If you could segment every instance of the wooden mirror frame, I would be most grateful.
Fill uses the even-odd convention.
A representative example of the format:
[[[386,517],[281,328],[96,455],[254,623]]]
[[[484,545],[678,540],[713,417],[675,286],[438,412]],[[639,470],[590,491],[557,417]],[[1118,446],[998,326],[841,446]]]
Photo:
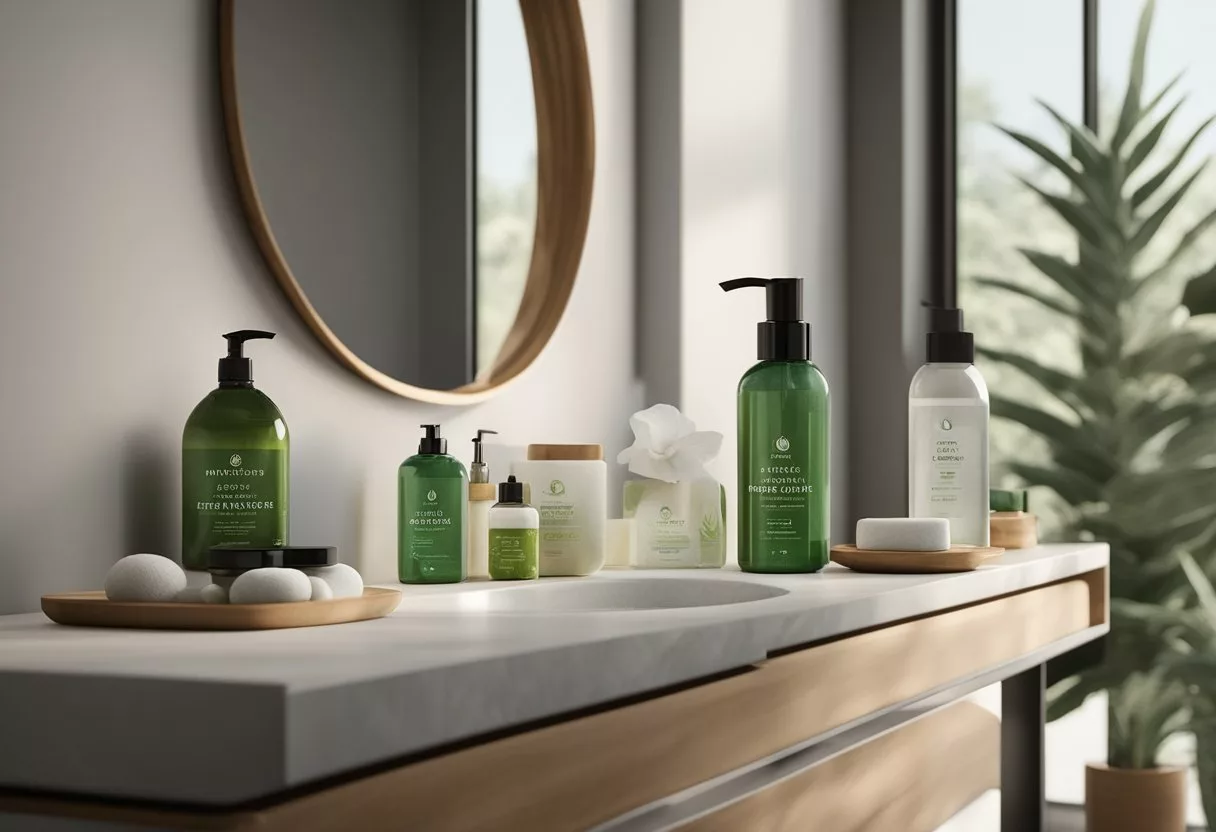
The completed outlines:
[[[339,362],[357,375],[390,392],[416,400],[438,404],[469,404],[486,399],[529,367],[548,342],[564,313],[578,271],[590,216],[594,169],[594,121],[589,66],[579,0],[518,0],[530,54],[537,126],[537,197],[535,231],[528,276],[516,317],[491,368],[474,381],[453,390],[434,390],[405,383],[364,362],[327,325],[307,297],[277,243],[260,198],[248,156],[237,99],[237,75],[234,42],[234,4],[240,0],[220,0],[220,63],[222,104],[229,149],[245,214],[267,266],[299,315]]]

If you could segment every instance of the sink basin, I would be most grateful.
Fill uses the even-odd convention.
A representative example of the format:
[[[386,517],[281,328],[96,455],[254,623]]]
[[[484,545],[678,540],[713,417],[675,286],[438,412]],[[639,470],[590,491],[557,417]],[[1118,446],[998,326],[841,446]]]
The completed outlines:
[[[501,588],[468,591],[427,600],[449,609],[486,612],[532,612],[672,609],[737,604],[768,599],[788,594],[788,589],[740,581],[687,578],[598,579],[575,579]],[[412,599],[406,599],[400,609],[437,606],[432,603],[415,604]]]

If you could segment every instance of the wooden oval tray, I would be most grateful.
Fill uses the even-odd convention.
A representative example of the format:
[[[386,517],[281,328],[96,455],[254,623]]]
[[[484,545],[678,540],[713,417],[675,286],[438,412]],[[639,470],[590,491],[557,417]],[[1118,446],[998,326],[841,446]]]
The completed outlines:
[[[926,552],[909,551],[861,550],[851,543],[831,547],[832,560],[855,571],[875,573],[944,573],[970,571],[974,570],[987,560],[1003,553],[1004,548],[957,545],[946,550]]]
[[[394,611],[399,604],[401,592],[395,589],[366,587],[361,597],[305,602],[261,604],[144,603],[108,601],[100,590],[41,596],[42,611],[52,620],[60,624],[82,626],[181,630],[259,630],[316,626],[351,622],[380,618]]]

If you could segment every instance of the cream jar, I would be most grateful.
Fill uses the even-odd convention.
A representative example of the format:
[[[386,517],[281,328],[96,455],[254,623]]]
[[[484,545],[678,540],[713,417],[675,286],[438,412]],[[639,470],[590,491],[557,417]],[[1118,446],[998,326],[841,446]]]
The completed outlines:
[[[607,515],[607,471],[602,445],[595,444],[550,445],[528,445],[526,460],[512,463],[513,474],[530,490],[530,501],[540,514],[539,556],[541,576],[586,576],[598,571],[604,564]]]

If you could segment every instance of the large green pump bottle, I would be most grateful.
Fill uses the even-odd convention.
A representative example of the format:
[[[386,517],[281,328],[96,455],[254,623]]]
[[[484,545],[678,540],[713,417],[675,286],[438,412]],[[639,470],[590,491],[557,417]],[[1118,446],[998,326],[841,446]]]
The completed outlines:
[[[767,320],[758,324],[758,362],[743,375],[738,386],[738,563],[743,571],[765,573],[803,573],[819,571],[829,560],[829,393],[826,379],[810,359],[810,325],[801,320],[802,279],[745,277],[720,284],[725,291],[746,287],[761,287],[767,290]]]
[[[272,400],[252,385],[252,361],[244,356],[243,347],[247,340],[274,338],[274,332],[242,330],[224,334],[228,342],[227,356],[218,361],[218,386],[194,408],[186,423],[182,443],[182,559],[186,569],[207,569],[208,550],[215,545],[280,546],[288,543],[289,439],[286,423]]]

